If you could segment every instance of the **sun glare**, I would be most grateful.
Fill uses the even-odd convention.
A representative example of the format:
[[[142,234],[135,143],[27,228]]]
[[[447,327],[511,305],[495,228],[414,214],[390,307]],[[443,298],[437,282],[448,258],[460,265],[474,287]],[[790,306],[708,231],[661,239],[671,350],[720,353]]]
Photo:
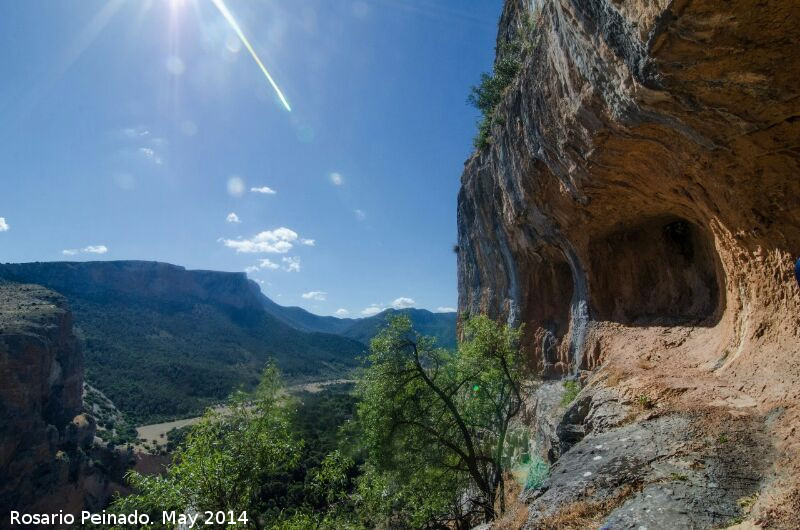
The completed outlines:
[[[268,81],[275,91],[286,110],[291,112],[291,107],[278,86],[266,68],[253,48],[230,11],[222,0],[212,0],[212,2],[217,8],[229,24],[257,64]]]
[[[241,44],[237,47],[238,42],[226,42],[226,47],[232,51],[243,45],[247,50],[277,95],[280,101],[287,111],[291,112],[291,107],[283,93],[271,75],[240,27],[237,21],[226,5],[223,0],[210,0],[217,9],[237,36]],[[188,0],[167,0],[172,10],[176,10],[184,6]],[[174,70],[170,69],[171,73]]]

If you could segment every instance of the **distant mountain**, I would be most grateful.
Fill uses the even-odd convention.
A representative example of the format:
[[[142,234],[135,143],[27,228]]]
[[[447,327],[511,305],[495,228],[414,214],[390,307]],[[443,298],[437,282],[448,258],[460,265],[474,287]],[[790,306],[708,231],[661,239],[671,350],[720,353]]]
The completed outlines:
[[[329,316],[319,316],[299,307],[289,306],[281,306],[262,294],[262,304],[265,309],[276,318],[300,331],[344,334],[358,319],[340,318]]]
[[[426,310],[413,308],[403,309],[388,309],[370,317],[358,319],[343,319],[327,316],[318,316],[298,307],[285,307],[279,305],[263,295],[262,302],[266,310],[281,321],[299,330],[333,333],[354,339],[367,344],[380,330],[386,323],[390,316],[401,313],[409,315],[416,331],[422,334],[435,337],[439,345],[446,348],[456,348],[456,313],[434,313]]]
[[[389,317],[398,314],[405,314],[409,316],[416,331],[423,335],[435,337],[439,346],[450,349],[456,348],[456,313],[435,313],[422,309],[410,308],[406,309],[388,309],[371,317],[358,319],[341,334],[345,336],[368,344],[371,339],[386,325]]]
[[[274,358],[287,379],[294,380],[342,376],[358,364],[358,358],[366,349],[360,341],[307,328],[304,332],[267,312],[261,290],[242,273],[190,271],[182,267],[162,263],[138,261],[72,262],[0,264],[0,277],[11,281],[41,284],[66,296],[75,316],[76,332],[84,347],[87,379],[135,421],[141,422],[196,413],[209,404],[223,399],[238,386],[250,387],[256,382],[261,368],[268,358]]]

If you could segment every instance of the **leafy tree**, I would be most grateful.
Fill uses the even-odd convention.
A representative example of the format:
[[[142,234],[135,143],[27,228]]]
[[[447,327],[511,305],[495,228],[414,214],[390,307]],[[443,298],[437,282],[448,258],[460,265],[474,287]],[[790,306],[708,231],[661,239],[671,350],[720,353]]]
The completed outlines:
[[[508,431],[511,420],[518,414],[522,404],[520,385],[522,365],[518,347],[520,331],[496,324],[487,317],[477,317],[465,322],[465,339],[456,353],[436,348],[433,340],[414,333],[409,318],[400,315],[372,341],[369,363],[357,385],[359,419],[367,452],[367,463],[359,488],[364,504],[373,517],[389,518],[394,526],[425,528],[467,528],[477,517],[485,521],[492,520],[505,509],[503,494]]]
[[[181,513],[193,510],[233,511],[236,516],[245,511],[248,517],[247,528],[262,528],[271,521],[263,514],[274,514],[262,492],[274,477],[296,467],[301,455],[302,443],[296,439],[291,428],[291,400],[283,395],[278,371],[274,364],[268,364],[254,394],[239,393],[233,396],[227,410],[220,412],[209,409],[199,424],[192,428],[185,442],[174,454],[172,463],[164,476],[147,476],[132,472],[127,476],[136,493],[116,500],[113,509],[119,513],[131,513],[134,509],[151,515],[151,521],[160,522],[162,511],[174,510]],[[161,524],[153,524],[151,528],[160,528]]]

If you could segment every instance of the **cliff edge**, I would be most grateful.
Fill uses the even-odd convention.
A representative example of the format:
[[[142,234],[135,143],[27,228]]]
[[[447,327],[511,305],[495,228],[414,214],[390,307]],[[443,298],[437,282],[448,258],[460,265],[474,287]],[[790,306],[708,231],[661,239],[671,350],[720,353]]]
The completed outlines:
[[[553,463],[552,473],[539,490],[527,493],[529,528],[543,527],[581,502],[604,506],[595,522],[623,528],[671,523],[675,527],[715,528],[743,520],[766,527],[796,527],[800,508],[797,423],[800,382],[800,291],[793,277],[793,262],[800,250],[800,58],[794,42],[800,18],[800,4],[792,1],[630,0],[506,0],[497,43],[523,39],[527,49],[521,70],[495,111],[489,143],[466,162],[458,202],[459,313],[485,313],[525,326],[525,348],[534,372],[543,379],[579,378],[584,389],[568,407],[548,399],[561,385],[539,381],[531,399],[528,420],[538,435],[538,448]],[[621,445],[608,454],[597,453],[611,441],[592,442],[605,435]],[[572,489],[557,481],[555,471],[575,478]],[[673,519],[651,519],[651,511]]]
[[[4,282],[0,279],[0,415],[4,419],[0,427],[0,510],[5,525],[10,510],[32,513],[51,513],[60,509],[73,514],[83,509],[96,509],[104,506],[111,493],[110,470],[116,469],[115,476],[120,478],[124,469],[124,456],[94,446],[95,423],[92,417],[82,412],[83,359],[72,331],[72,316],[61,296],[40,286]]]

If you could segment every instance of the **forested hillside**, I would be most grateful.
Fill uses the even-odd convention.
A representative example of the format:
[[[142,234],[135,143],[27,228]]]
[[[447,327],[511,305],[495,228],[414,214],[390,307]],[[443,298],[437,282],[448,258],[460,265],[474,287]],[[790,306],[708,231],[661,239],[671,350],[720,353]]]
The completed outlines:
[[[265,362],[273,357],[288,381],[342,376],[354,367],[365,348],[360,342],[331,334],[301,332],[278,320],[262,309],[257,286],[246,280],[244,274],[186,270],[172,265],[144,262],[105,262],[101,263],[47,263],[0,265],[0,277],[44,285],[66,296],[75,316],[76,332],[84,348],[87,381],[99,389],[136,423],[159,421],[163,419],[200,413],[205,406],[223,400],[237,387],[252,388]]]

